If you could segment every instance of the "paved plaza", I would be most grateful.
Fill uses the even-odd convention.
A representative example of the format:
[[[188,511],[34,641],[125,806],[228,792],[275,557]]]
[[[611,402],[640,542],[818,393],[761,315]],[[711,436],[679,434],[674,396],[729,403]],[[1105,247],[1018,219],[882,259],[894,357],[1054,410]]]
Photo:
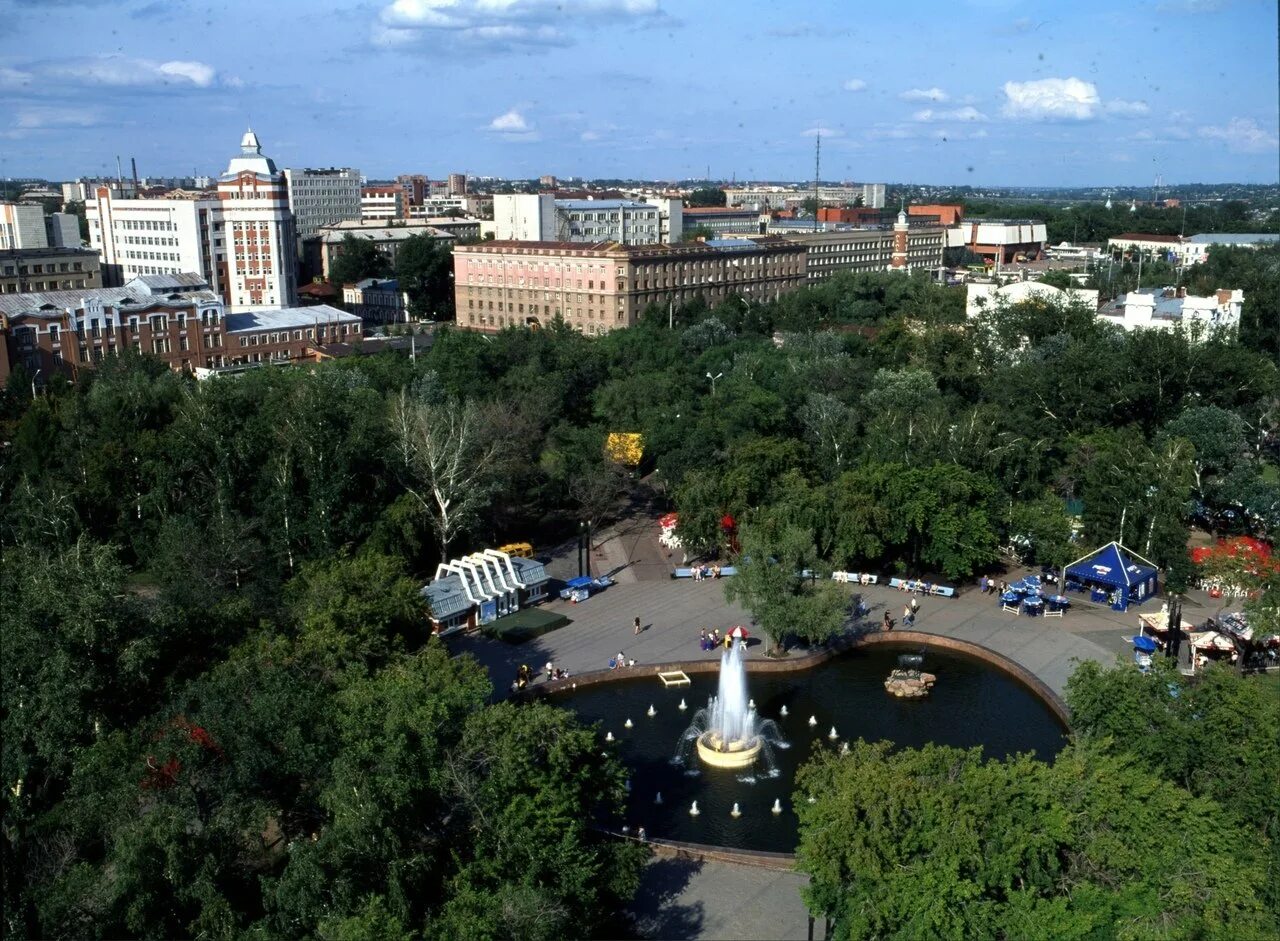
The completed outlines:
[[[523,644],[509,645],[477,635],[449,639],[453,651],[471,653],[489,670],[498,696],[504,695],[521,662],[538,672],[548,660],[576,675],[604,669],[620,651],[639,665],[719,656],[699,649],[699,630],[753,624],[749,613],[724,599],[724,581],[672,580],[670,571],[683,560],[658,544],[656,520],[635,518],[601,534],[592,548],[592,574],[610,573],[616,584],[577,605],[554,599],[544,609],[565,614],[573,623]],[[641,936],[659,938],[806,938],[807,913],[799,892],[806,877],[719,862],[653,859],[631,911]],[[954,599],[923,597],[913,630],[953,637],[984,646],[1022,665],[1060,695],[1077,663],[1090,660],[1109,665],[1132,650],[1126,639],[1137,631],[1137,608],[1125,615],[1080,599],[1062,619],[1029,618],[1002,612],[995,598],[965,584]],[[874,630],[886,609],[899,624],[909,595],[883,586],[849,586],[871,609],[849,629]],[[572,545],[555,550],[547,568],[558,580],[577,576],[576,550]],[[1184,619],[1198,622],[1217,613],[1222,605],[1197,594],[1184,604]],[[763,657],[764,643],[752,643],[748,657]],[[632,634],[636,616],[644,628],[639,636]]]

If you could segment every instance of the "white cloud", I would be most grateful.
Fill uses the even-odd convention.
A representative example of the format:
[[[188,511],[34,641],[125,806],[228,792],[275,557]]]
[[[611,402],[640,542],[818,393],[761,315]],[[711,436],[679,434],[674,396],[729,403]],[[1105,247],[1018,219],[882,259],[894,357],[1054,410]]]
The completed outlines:
[[[82,85],[113,87],[147,87],[164,86],[209,88],[217,82],[218,74],[213,67],[203,62],[188,60],[174,60],[163,62],[117,55],[108,55],[53,61],[34,68],[37,76],[42,82],[66,82]]]
[[[32,81],[33,77],[32,73],[15,69],[4,67],[0,67],[0,88],[8,89],[21,87],[27,85]]]
[[[581,132],[580,139],[583,142],[595,142],[600,140],[600,135],[598,132],[591,130]]]
[[[46,107],[19,109],[13,127],[22,130],[31,130],[61,128],[80,128],[96,126],[100,119],[92,110],[86,109]]]
[[[935,87],[926,89],[914,88],[900,93],[899,97],[903,100],[910,101],[921,101],[944,102],[949,100],[949,95],[942,89]]]
[[[562,24],[588,25],[595,23],[613,24],[625,19],[639,20],[658,19],[662,14],[657,0],[394,0],[382,8],[373,29],[373,42],[384,47],[403,47],[431,38],[480,47],[502,48],[566,45],[571,41]]]
[[[531,129],[523,115],[514,109],[496,117],[489,123],[489,129],[502,133],[520,133],[527,132]]]
[[[540,140],[540,136],[535,126],[515,107],[493,118],[485,129],[506,141],[524,141],[528,142]]]
[[[1280,149],[1280,138],[1274,130],[1262,127],[1253,119],[1234,117],[1224,126],[1203,126],[1199,128],[1200,136],[1207,139],[1224,141],[1229,150],[1236,152],[1263,153]]]
[[[1091,83],[1073,77],[1063,78],[1053,78],[1023,82],[1006,82],[1003,88],[1006,98],[1003,110],[1004,116],[1016,119],[1047,120],[1089,120],[1096,116],[1100,103],[1096,87]]]
[[[988,132],[984,129],[979,128],[975,130],[962,130],[954,131],[947,129],[939,129],[933,132],[933,136],[939,140],[948,141],[981,140],[988,137]]]
[[[867,82],[861,79],[853,78],[845,81],[842,86],[846,91],[855,92],[864,91],[867,87]]]
[[[1118,116],[1135,116],[1148,114],[1150,109],[1145,101],[1128,101],[1116,99],[1105,103],[1104,110],[1107,114]]]
[[[970,105],[955,109],[945,110],[924,109],[913,113],[913,120],[920,122],[957,121],[968,122],[982,122],[988,120],[988,116]]]
[[[824,138],[837,137],[842,135],[841,131],[823,126],[814,126],[803,131],[801,136],[808,137],[815,137],[820,135]]]

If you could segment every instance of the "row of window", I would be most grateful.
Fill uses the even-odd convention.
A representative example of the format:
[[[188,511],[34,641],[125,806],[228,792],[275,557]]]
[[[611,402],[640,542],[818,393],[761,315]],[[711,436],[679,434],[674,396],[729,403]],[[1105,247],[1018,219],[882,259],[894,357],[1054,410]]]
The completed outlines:
[[[30,274],[53,274],[57,272],[66,273],[70,271],[79,272],[83,270],[82,262],[77,261],[72,263],[57,263],[22,265],[16,266],[16,273],[20,276],[26,276]],[[15,276],[15,265],[8,264],[3,267],[3,275],[10,277]]]

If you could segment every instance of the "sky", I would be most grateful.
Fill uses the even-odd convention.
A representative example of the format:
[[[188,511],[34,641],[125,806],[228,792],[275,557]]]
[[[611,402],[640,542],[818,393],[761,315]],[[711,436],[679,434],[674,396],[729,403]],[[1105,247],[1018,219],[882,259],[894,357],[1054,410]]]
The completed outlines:
[[[0,176],[60,179],[115,173],[116,157],[136,157],[141,176],[220,174],[250,125],[279,166],[353,166],[375,179],[403,173],[665,179],[807,180],[813,177],[815,136],[821,135],[823,180],[1019,186],[1136,185],[1212,182],[1276,182],[1280,169],[1276,0],[1154,0],[1043,2],[1028,0],[917,0],[886,4],[831,0],[359,0],[0,0]]]

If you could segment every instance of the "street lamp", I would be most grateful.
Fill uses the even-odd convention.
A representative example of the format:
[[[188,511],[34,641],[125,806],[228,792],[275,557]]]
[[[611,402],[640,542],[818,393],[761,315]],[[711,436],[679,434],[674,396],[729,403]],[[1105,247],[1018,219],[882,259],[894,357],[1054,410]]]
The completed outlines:
[[[711,381],[713,398],[715,395],[715,384],[718,379],[723,377],[723,371],[713,376],[710,372],[706,372],[706,377]]]
[[[42,368],[38,368],[33,376],[31,385],[32,393],[32,400],[34,403],[37,393],[37,380],[42,371]]]

